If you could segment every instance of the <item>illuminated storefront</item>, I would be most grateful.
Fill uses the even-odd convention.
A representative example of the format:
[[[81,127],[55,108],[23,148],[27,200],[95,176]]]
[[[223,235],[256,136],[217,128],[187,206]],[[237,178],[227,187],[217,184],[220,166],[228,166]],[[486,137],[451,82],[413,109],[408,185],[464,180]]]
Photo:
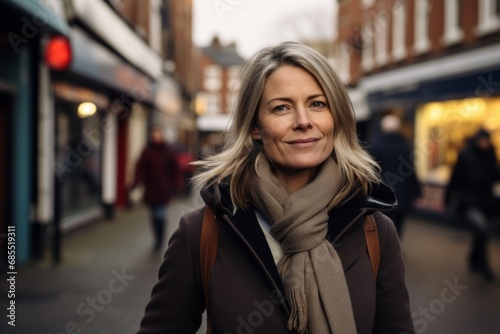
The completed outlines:
[[[415,125],[416,170],[420,180],[440,184],[447,184],[451,170],[451,166],[455,163],[458,151],[463,145],[465,141],[481,127],[488,129],[492,134],[492,138],[497,151],[497,157],[500,153],[500,98],[491,98],[487,99],[477,98],[468,99],[426,103],[417,110]]]
[[[110,101],[107,96],[94,91],[65,83],[54,83],[57,137],[56,142],[56,161],[53,166],[58,182],[60,194],[60,214],[63,221],[63,230],[71,227],[67,225],[76,225],[82,221],[101,216],[102,169],[103,165],[102,155],[103,141],[105,134],[105,114],[109,108]],[[109,129],[110,132],[116,129]]]
[[[402,118],[404,135],[413,143],[416,174],[421,186],[422,194],[415,206],[423,212],[447,215],[444,200],[444,194],[451,172],[459,151],[469,137],[482,126],[491,132],[493,143],[497,152],[497,157],[500,157],[500,61],[500,46],[493,46],[481,50],[471,50],[466,54],[454,57],[452,62],[439,59],[395,70],[365,79],[361,87],[367,92],[367,98],[371,116],[370,141],[374,141],[380,133],[378,129],[381,116],[387,113],[395,113]]]
[[[439,102],[431,102],[423,104],[417,108],[415,117],[414,138],[415,167],[417,175],[422,184],[424,195],[418,204],[425,208],[444,209],[442,201],[445,187],[448,183],[452,168],[456,161],[459,151],[470,137],[481,127],[491,131],[493,143],[497,152],[497,157],[500,157],[500,98],[472,98]]]

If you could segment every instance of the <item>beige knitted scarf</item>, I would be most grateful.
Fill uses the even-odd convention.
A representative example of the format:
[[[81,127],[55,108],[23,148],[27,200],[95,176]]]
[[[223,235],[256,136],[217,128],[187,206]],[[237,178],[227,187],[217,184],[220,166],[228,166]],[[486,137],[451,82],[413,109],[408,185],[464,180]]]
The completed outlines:
[[[281,245],[285,254],[278,264],[278,270],[282,279],[286,295],[291,308],[291,313],[288,324],[288,330],[294,329],[299,333],[322,334],[326,333],[343,334],[357,333],[348,289],[341,261],[337,253],[326,237],[328,229],[328,212],[340,201],[335,197],[346,180],[341,174],[338,166],[333,159],[327,159],[321,166],[315,178],[304,187],[290,194],[281,182],[273,173],[267,158],[260,156],[256,164],[256,179],[251,186],[251,194],[253,202],[257,209],[268,218],[272,225],[271,234]]]

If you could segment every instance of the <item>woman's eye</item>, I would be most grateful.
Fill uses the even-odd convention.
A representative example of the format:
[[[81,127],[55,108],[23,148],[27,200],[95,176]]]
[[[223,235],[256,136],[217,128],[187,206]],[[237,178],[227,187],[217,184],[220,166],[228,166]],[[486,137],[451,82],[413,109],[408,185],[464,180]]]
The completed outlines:
[[[275,107],[271,110],[276,111],[282,111],[286,110],[286,105],[279,105]]]
[[[326,106],[326,103],[325,103],[321,101],[314,101],[311,103],[311,107],[316,108],[321,108]]]

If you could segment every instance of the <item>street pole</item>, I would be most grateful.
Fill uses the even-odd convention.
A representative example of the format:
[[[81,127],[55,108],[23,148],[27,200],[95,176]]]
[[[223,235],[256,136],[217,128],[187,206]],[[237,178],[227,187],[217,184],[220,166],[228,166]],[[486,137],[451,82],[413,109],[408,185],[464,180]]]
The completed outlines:
[[[61,259],[61,229],[60,225],[61,217],[61,188],[62,184],[58,177],[56,168],[53,168],[54,176],[53,180],[54,184],[54,191],[53,214],[54,219],[53,221],[52,246],[53,263],[59,264]],[[57,114],[57,110],[54,110],[56,117],[54,117],[54,135],[56,136],[54,148],[55,152],[54,157],[56,163],[59,159],[59,155],[60,155],[58,142],[59,128],[57,120]]]

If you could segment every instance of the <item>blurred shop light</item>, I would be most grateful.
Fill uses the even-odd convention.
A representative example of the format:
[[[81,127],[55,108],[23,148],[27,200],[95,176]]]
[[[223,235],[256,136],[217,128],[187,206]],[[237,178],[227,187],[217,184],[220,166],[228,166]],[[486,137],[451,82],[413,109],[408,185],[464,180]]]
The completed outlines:
[[[443,108],[442,104],[437,103],[433,103],[428,105],[430,116],[429,116],[431,121],[436,122],[437,122],[441,120],[443,115]]]
[[[433,125],[440,126],[448,124],[451,124],[467,122],[482,122],[487,116],[490,109],[488,106],[493,102],[493,99],[469,98],[470,99],[454,100],[439,102],[433,102],[424,104],[422,108],[422,115],[425,115],[426,121]]]
[[[196,96],[194,106],[195,113],[199,116],[203,116],[206,113],[207,105],[206,95],[203,93],[198,93]]]
[[[481,98],[471,98],[469,99],[465,99],[460,101],[459,108],[462,116],[466,118],[484,118],[487,112],[487,108],[485,99]]]
[[[53,36],[48,42],[45,49],[45,61],[48,66],[53,70],[64,70],[68,69],[71,63],[72,59],[72,55],[71,46],[69,41],[66,37],[60,36]]]
[[[77,113],[80,118],[86,118],[91,116],[95,114],[97,110],[97,108],[95,104],[91,102],[82,102],[78,107]]]
[[[490,112],[485,122],[484,123],[484,127],[490,131],[495,132],[500,131],[500,113],[497,112],[497,110],[500,110],[500,98],[494,98],[496,99],[491,99]]]

